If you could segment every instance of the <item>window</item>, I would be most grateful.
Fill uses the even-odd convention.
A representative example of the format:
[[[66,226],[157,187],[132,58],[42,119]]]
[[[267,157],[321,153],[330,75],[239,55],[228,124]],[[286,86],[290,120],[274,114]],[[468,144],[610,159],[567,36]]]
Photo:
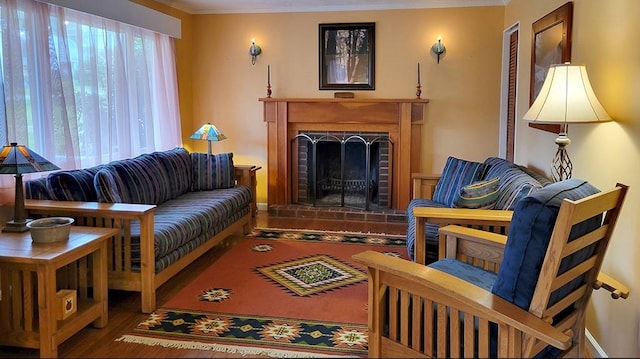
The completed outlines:
[[[158,150],[170,149],[181,144],[180,122],[174,54],[173,39],[168,36],[123,23],[31,0],[0,1],[0,51],[1,59],[0,84],[0,141],[24,144],[62,168],[70,169],[87,167]]]

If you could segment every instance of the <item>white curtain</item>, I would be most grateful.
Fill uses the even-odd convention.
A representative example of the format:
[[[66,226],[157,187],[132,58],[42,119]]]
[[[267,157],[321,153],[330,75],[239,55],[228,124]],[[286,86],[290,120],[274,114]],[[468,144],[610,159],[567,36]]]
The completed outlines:
[[[25,145],[63,169],[83,168],[158,150],[170,149],[181,144],[181,134],[173,38],[123,23],[31,0],[0,0],[1,52],[0,144],[15,142]],[[13,186],[12,176],[0,176],[0,187],[5,188]]]

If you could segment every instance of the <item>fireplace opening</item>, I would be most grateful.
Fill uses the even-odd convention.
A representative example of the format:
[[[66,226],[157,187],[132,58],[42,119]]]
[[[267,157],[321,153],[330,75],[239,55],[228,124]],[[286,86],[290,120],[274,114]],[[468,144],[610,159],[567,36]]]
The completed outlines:
[[[292,146],[296,149],[294,158],[297,176],[297,186],[294,186],[294,198],[297,204],[317,206],[348,207],[367,210],[390,207],[389,188],[389,161],[392,146],[387,133],[308,132],[302,132],[292,139]]]

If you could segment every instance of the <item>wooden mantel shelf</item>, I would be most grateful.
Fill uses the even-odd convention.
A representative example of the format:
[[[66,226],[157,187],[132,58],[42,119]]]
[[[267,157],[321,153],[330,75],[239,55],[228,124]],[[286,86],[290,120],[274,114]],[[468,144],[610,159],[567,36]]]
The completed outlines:
[[[380,98],[259,98],[259,101],[264,102],[332,102],[343,102],[347,103],[352,102],[359,103],[357,102],[372,103],[428,103],[430,99],[402,99]]]
[[[425,107],[429,99],[354,98],[259,98],[264,105],[264,119],[268,127],[268,162],[267,169],[268,205],[286,205],[292,203],[292,186],[291,141],[299,132],[307,131],[386,132],[394,145],[391,179],[391,205],[393,209],[405,210],[411,198],[411,173],[420,172],[422,128]]]

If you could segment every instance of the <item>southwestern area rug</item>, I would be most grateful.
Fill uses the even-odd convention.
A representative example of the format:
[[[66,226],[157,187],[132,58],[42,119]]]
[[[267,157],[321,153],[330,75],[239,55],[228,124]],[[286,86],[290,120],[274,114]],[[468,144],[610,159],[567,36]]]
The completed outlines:
[[[373,250],[396,256],[406,258],[405,236],[337,232],[257,228],[251,235],[239,240],[220,258],[128,334],[121,336],[118,341],[171,348],[198,349],[246,355],[263,355],[277,357],[367,357],[367,277],[362,266],[351,259],[352,255],[365,250]]]

